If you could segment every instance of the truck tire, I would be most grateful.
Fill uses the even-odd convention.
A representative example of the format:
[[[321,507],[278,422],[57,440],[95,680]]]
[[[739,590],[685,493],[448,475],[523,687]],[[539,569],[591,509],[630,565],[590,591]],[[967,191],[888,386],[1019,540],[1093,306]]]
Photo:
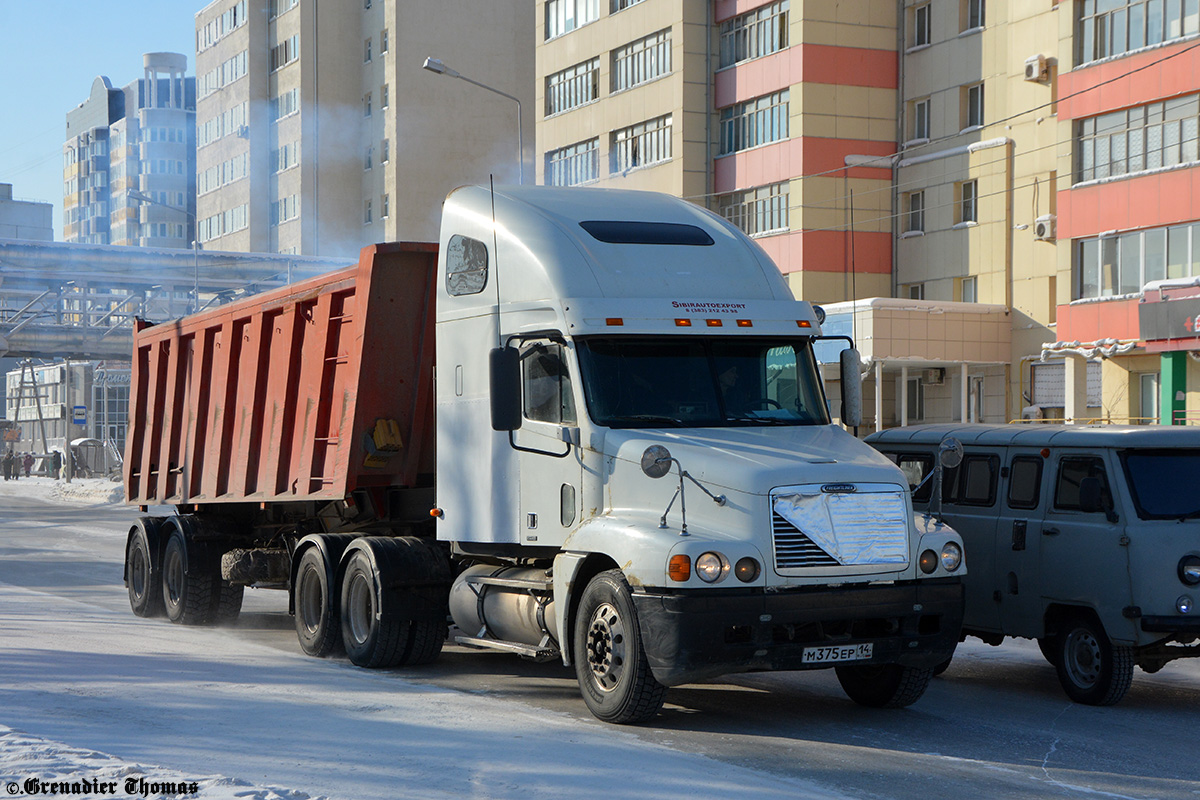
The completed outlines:
[[[220,575],[215,561],[204,547],[191,540],[177,522],[169,525],[167,544],[164,551],[161,573],[162,597],[167,616],[174,623],[195,626],[211,624],[214,620],[220,588]]]
[[[835,669],[838,680],[848,697],[860,705],[877,708],[900,708],[908,706],[917,701],[924,693],[933,675],[933,669],[909,667],[896,664],[838,665]]]
[[[1069,618],[1060,626],[1055,648],[1056,668],[1061,685],[1067,695],[1077,703],[1099,706],[1113,705],[1120,701],[1130,687],[1135,660],[1133,647],[1113,644],[1095,619],[1083,613]]]
[[[221,579],[217,594],[217,607],[215,613],[215,623],[220,624],[233,624],[240,615],[244,597],[244,586],[231,584]]]
[[[163,596],[161,590],[159,550],[157,546],[160,518],[143,517],[130,529],[126,549],[125,579],[131,608],[135,615],[142,617],[160,617],[164,612]]]
[[[362,550],[355,550],[348,559],[342,580],[340,620],[344,647],[351,662],[359,666],[370,668],[392,667],[401,663],[409,632],[407,624],[395,615],[382,613],[382,580],[371,557]]]
[[[304,652],[310,656],[324,657],[342,649],[342,633],[336,586],[331,586],[330,576],[332,572],[322,549],[314,546],[305,550],[298,564],[295,581],[295,625],[299,642]]]
[[[616,568],[599,574],[589,582],[581,597],[575,624],[573,644],[575,669],[582,696],[590,711],[600,720],[620,724],[644,722],[658,714],[664,702],[666,687],[657,682],[650,670],[642,643],[636,611],[629,586],[622,572]]]

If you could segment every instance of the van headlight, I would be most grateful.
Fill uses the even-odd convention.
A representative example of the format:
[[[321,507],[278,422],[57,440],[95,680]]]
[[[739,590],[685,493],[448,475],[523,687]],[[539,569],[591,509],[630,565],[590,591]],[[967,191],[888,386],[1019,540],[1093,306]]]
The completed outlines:
[[[1187,585],[1195,585],[1200,584],[1200,556],[1194,555],[1187,555],[1182,558],[1178,567],[1178,574],[1181,581]]]
[[[941,553],[941,563],[944,569],[949,572],[953,572],[957,570],[962,562],[962,549],[956,542],[950,541],[943,546]]]
[[[695,560],[694,567],[696,575],[702,580],[708,583],[713,583],[721,579],[729,569],[729,562],[724,556],[715,552],[705,552]]]

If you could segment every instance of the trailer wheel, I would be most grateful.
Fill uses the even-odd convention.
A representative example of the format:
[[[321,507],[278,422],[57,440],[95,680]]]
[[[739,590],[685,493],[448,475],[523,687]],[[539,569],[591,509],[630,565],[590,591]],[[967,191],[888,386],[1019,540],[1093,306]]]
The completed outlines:
[[[1056,668],[1060,682],[1066,694],[1077,703],[1100,706],[1117,704],[1130,687],[1135,660],[1133,647],[1113,644],[1098,623],[1090,615],[1078,614],[1064,622],[1060,627],[1055,650]]]
[[[909,667],[896,664],[838,665],[835,670],[838,680],[848,697],[860,705],[877,708],[899,708],[908,706],[917,701],[924,693],[933,675],[933,669]]]
[[[303,553],[297,568],[295,588],[295,625],[299,642],[305,653],[315,657],[326,657],[342,647],[342,633],[335,593],[330,585],[330,570],[323,552],[319,547],[310,547]]]
[[[220,577],[211,558],[203,547],[189,540],[179,525],[174,523],[171,528],[164,553],[161,573],[162,597],[167,616],[172,622],[195,626],[212,624],[216,606],[215,594],[220,588]]]
[[[161,616],[164,612],[164,608],[160,577],[160,565],[156,548],[151,545],[148,526],[152,525],[157,529],[157,520],[149,518],[142,518],[131,528],[126,549],[125,578],[131,608],[136,615],[142,617],[152,617]]]
[[[657,682],[650,670],[641,638],[636,611],[629,586],[621,570],[609,570],[594,577],[583,592],[576,619],[573,644],[575,669],[583,699],[594,716],[603,721],[620,724],[643,722],[655,716],[663,705],[666,687]]]
[[[371,668],[390,667],[401,663],[408,636],[408,625],[394,616],[382,614],[381,602],[382,588],[381,579],[372,560],[365,551],[358,550],[351,555],[347,563],[342,583],[340,615],[343,641],[347,655],[355,665]]]

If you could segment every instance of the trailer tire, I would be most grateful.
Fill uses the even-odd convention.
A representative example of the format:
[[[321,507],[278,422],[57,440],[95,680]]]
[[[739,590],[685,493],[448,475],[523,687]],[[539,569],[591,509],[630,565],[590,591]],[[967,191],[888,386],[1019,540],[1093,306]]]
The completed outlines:
[[[350,661],[358,666],[370,668],[392,667],[401,663],[408,640],[409,626],[394,615],[382,613],[382,582],[373,560],[364,550],[356,550],[348,558],[342,581],[340,619],[344,646]]]
[[[125,579],[131,608],[135,615],[142,617],[155,617],[163,615],[164,607],[160,575],[161,566],[157,544],[160,518],[142,517],[130,530],[126,548]]]
[[[340,651],[343,646],[337,587],[330,579],[332,572],[323,551],[318,547],[313,546],[305,550],[301,557],[296,571],[295,586],[295,625],[299,642],[304,652],[312,657],[325,657]]]
[[[620,724],[644,722],[656,716],[663,705],[666,688],[654,678],[647,661],[631,591],[623,573],[618,568],[599,573],[588,584],[581,597],[576,618],[573,643],[575,669],[582,696],[590,711],[600,720]]]
[[[161,573],[162,597],[167,616],[172,622],[192,626],[210,625],[213,621],[218,601],[216,595],[220,590],[220,577],[215,561],[204,546],[191,540],[177,522],[170,526],[167,543],[164,550]]]
[[[1055,647],[1056,667],[1060,683],[1066,694],[1075,702],[1088,705],[1101,706],[1114,705],[1123,698],[1131,684],[1135,660],[1134,648],[1112,643],[1099,623],[1089,614],[1080,613],[1068,618],[1060,625]]]
[[[933,675],[933,669],[910,667],[897,664],[838,665],[835,670],[838,680],[846,694],[855,702],[864,706],[876,708],[900,708],[908,706],[917,701],[924,693]]]

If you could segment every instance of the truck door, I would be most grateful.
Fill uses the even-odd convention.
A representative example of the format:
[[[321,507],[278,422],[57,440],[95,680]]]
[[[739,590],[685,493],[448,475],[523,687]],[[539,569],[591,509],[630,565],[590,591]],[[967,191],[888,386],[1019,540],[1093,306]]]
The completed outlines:
[[[1127,539],[1125,527],[1128,510],[1121,507],[1111,490],[1110,467],[1104,455],[1077,454],[1065,450],[1053,459],[1054,471],[1052,504],[1045,517],[1041,541],[1041,562],[1042,593],[1046,600],[1095,610],[1109,638],[1131,641],[1135,638],[1134,622],[1123,617],[1123,609],[1131,604]],[[1085,478],[1097,478],[1100,482],[1103,510],[1088,512],[1081,509],[1080,486]]]
[[[571,442],[579,442],[578,418],[568,348],[561,343],[545,339],[523,341],[520,347],[521,359],[523,418],[522,427],[513,434],[513,445],[518,450],[520,493],[520,539],[523,545],[553,546],[562,544],[570,530],[578,523],[580,515],[582,464],[580,448]]]
[[[1000,620],[1003,634],[1033,638],[1043,637],[1043,604],[1041,588],[1041,558],[1043,499],[1048,493],[1043,488],[1049,473],[1039,450],[1027,448],[1011,448],[1001,486],[1003,495],[997,531],[995,559]]]

